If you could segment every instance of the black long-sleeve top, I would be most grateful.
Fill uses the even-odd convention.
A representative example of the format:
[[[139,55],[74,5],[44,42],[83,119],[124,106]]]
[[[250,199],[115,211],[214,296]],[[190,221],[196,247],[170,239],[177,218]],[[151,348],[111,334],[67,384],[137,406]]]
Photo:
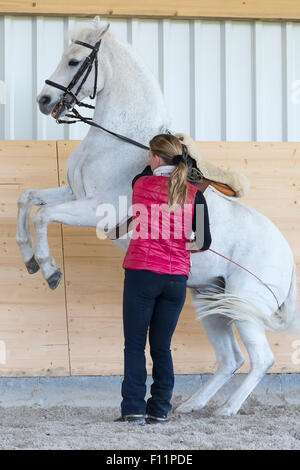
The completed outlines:
[[[197,204],[203,204],[204,208],[204,239],[202,247],[197,245],[197,238],[195,241],[197,246],[201,251],[205,251],[210,247],[212,239],[211,238],[209,219],[207,203],[205,198],[202,192],[198,190],[195,197],[194,204],[194,212],[192,224],[192,228],[193,232],[196,232],[196,216],[197,212],[196,210]],[[152,176],[153,173],[149,164],[140,174],[136,175],[132,181],[132,189],[137,179],[143,176]]]

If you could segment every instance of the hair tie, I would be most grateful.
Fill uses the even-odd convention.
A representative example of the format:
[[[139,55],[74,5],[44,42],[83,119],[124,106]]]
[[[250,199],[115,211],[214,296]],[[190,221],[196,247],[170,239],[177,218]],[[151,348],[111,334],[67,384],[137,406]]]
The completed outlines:
[[[175,155],[172,160],[172,163],[176,165],[181,162],[186,163],[187,159],[187,149],[186,145],[182,143],[182,154]]]
[[[184,162],[183,157],[183,155],[182,154],[178,155],[180,154],[176,155],[172,158],[172,162],[175,166],[176,165],[180,162]]]

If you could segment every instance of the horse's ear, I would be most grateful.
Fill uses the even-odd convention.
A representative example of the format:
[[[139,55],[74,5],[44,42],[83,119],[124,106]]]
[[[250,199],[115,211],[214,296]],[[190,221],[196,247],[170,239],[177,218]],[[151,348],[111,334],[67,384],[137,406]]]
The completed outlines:
[[[110,26],[110,24],[109,22],[101,32],[101,34],[99,38],[104,36],[108,30]]]
[[[94,44],[105,35],[110,26],[109,22],[104,28],[96,29],[89,31],[88,35],[86,39],[88,43],[93,44]]]
[[[94,17],[92,21],[93,26],[97,29],[100,29],[101,27],[101,23],[100,16],[98,15]]]

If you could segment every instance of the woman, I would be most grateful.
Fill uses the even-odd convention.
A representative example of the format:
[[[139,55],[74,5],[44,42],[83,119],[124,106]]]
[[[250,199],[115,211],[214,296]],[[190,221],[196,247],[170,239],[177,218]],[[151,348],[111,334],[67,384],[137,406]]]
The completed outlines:
[[[133,207],[138,209],[133,221],[134,225],[131,241],[124,260],[125,276],[123,298],[123,324],[125,341],[124,356],[124,378],[122,385],[121,417],[116,421],[133,421],[141,425],[166,422],[168,413],[171,409],[171,400],[174,384],[174,375],[170,344],[178,319],[186,298],[186,287],[190,266],[190,253],[187,248],[192,231],[196,232],[196,204],[204,204],[204,242],[201,251],[208,249],[211,242],[207,205],[203,194],[187,182],[186,148],[177,137],[170,134],[159,134],[150,141],[149,166],[133,179]],[[150,353],[153,362],[151,396],[145,403],[147,373],[145,361],[145,350],[148,328],[149,334]]]

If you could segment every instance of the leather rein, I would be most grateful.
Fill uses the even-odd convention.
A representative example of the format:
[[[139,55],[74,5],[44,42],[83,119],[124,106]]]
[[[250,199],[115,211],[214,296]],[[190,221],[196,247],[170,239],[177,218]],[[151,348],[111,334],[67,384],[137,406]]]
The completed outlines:
[[[87,56],[82,64],[67,87],[50,80],[45,80],[45,84],[58,88],[64,92],[58,104],[58,108],[55,117],[57,123],[71,124],[81,121],[91,126],[99,128],[112,135],[122,140],[146,150],[151,148],[132,139],[117,133],[111,131],[94,122],[92,118],[83,116],[73,107],[76,105],[86,107],[95,110],[95,106],[80,102],[77,97],[83,85],[87,79],[94,64],[95,72],[95,76],[94,80],[93,93],[89,98],[94,99],[97,91],[98,67],[98,53],[102,39],[101,39],[93,45],[75,39],[74,43],[84,46],[88,48],[92,49],[91,53]],[[200,180],[190,181],[203,193],[209,184],[220,191],[230,196],[234,196],[235,193],[228,185],[210,180],[202,176]],[[279,309],[279,303],[276,296],[270,287],[257,276],[249,270],[238,263],[216,251],[209,248],[208,250],[226,259],[248,272],[261,282],[273,295],[277,303]],[[115,234],[114,239],[118,239],[129,231],[129,226],[133,220],[131,216],[125,223],[117,225],[113,231]],[[74,120],[63,120],[58,117],[65,109],[69,110],[71,114],[64,115]],[[83,78],[76,91],[72,92],[72,88],[76,85],[83,75]],[[121,230],[125,228],[126,232],[121,234]]]

